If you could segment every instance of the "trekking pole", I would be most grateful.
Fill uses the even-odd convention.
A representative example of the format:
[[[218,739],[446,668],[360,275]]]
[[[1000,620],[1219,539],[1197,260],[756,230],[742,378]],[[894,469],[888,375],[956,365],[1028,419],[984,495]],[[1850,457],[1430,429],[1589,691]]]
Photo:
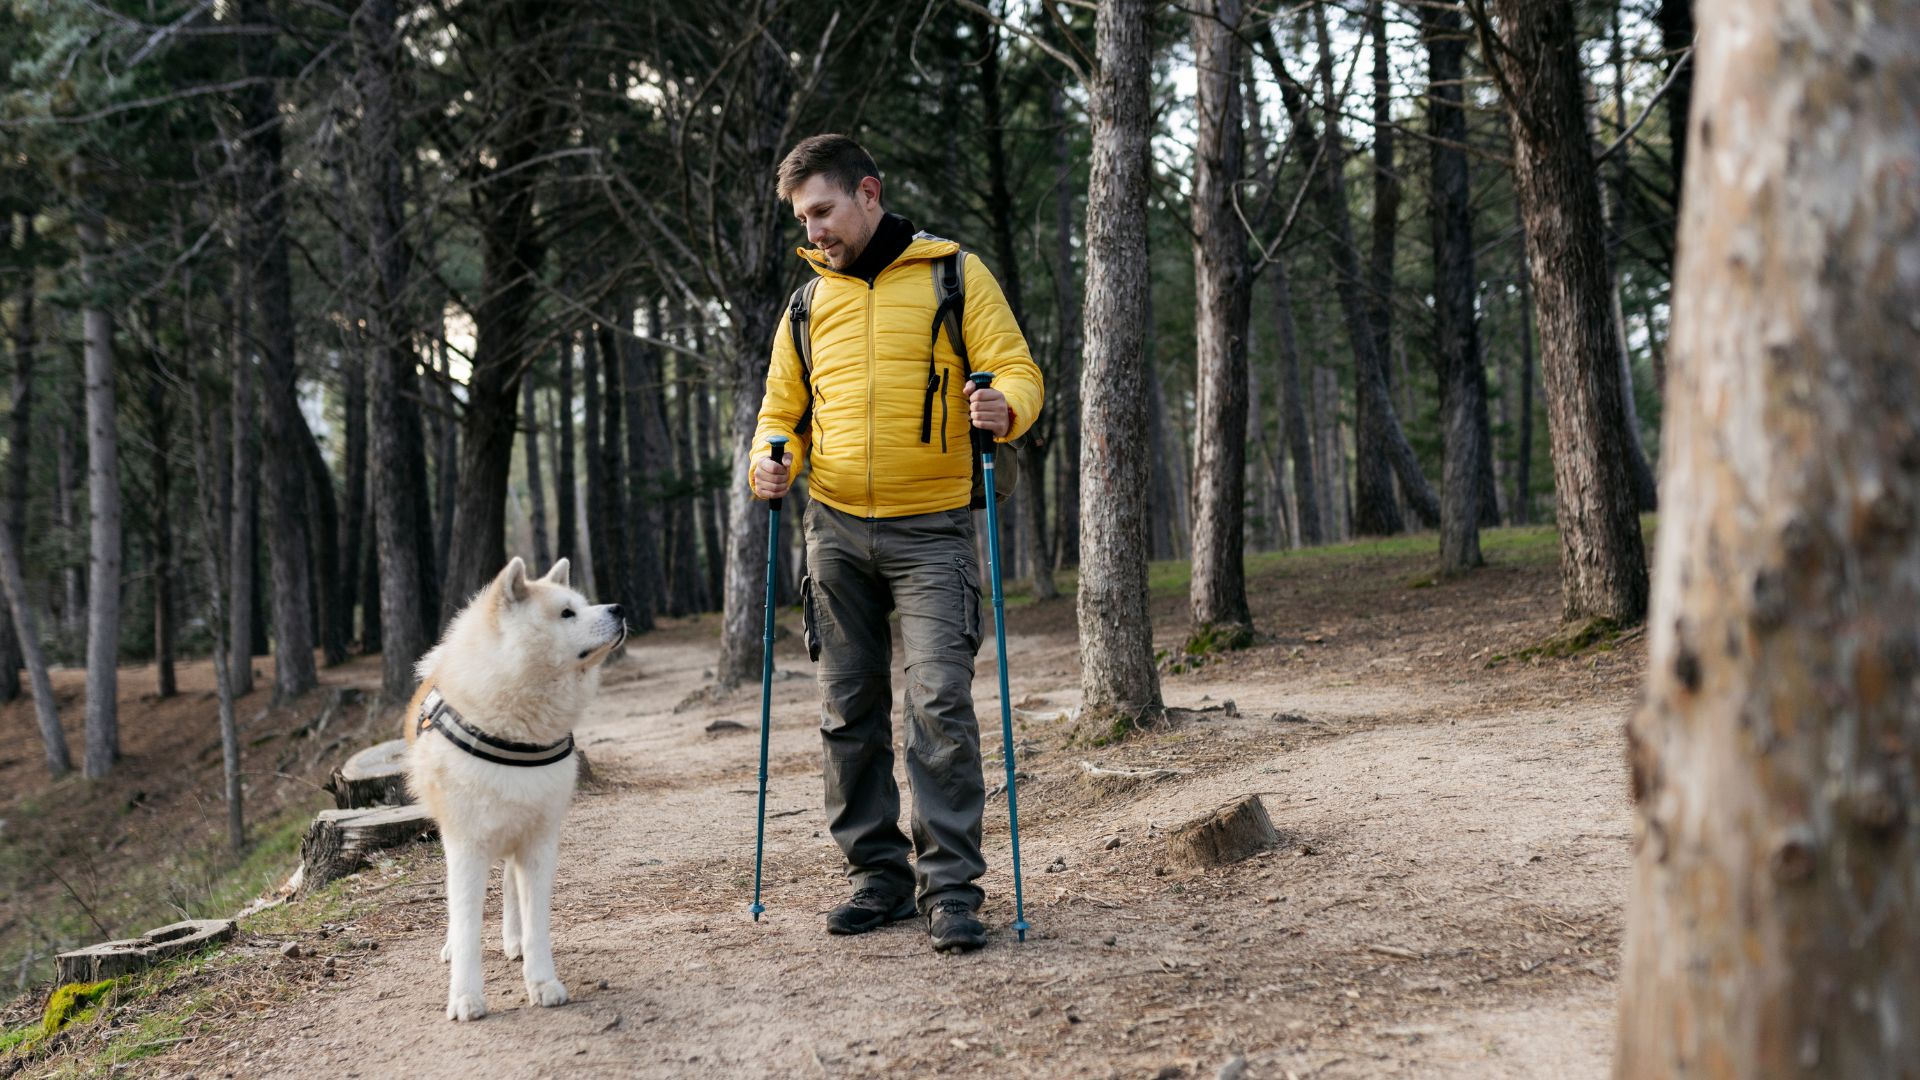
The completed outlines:
[[[763,646],[762,708],[760,726],[759,787],[754,886],[754,896],[750,911],[756,923],[765,909],[760,901],[768,772],[771,690],[775,620],[776,561],[778,553],[779,520],[783,499],[769,499],[770,506]],[[769,437],[772,462],[777,465],[784,464],[784,448],[788,441],[786,437]]]
[[[1008,680],[999,532],[995,487],[995,459],[992,434],[977,427],[971,432],[975,447],[981,458],[989,539],[988,548],[998,659],[1001,716],[1016,906],[1016,920],[1013,925],[1022,943],[1029,926],[1024,916],[1020,862],[1015,773],[1015,751]],[[991,372],[974,372],[968,377],[982,390],[990,387],[993,377]]]

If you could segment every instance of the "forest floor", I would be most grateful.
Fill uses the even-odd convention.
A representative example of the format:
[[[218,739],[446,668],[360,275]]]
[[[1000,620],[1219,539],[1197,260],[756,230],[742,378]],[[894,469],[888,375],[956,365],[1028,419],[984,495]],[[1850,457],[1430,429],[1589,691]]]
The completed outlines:
[[[796,634],[779,645],[768,803],[766,915],[750,920],[759,688],[676,710],[706,683],[717,649],[717,618],[680,621],[635,642],[578,733],[601,780],[578,797],[564,837],[553,919],[557,967],[574,1000],[559,1010],[528,1007],[517,968],[498,953],[497,894],[488,900],[488,1018],[463,1026],[445,1021],[443,870],[436,845],[418,845],[310,898],[248,917],[235,946],[128,986],[89,1026],[9,1066],[26,1076],[120,1072],[173,1077],[908,1076],[1213,1077],[1239,1057],[1246,1077],[1602,1077],[1609,1067],[1631,820],[1620,727],[1636,697],[1645,651],[1635,634],[1563,658],[1528,653],[1558,630],[1557,539],[1541,529],[1488,532],[1489,567],[1458,581],[1433,581],[1431,535],[1249,559],[1259,642],[1162,681],[1173,721],[1110,746],[1055,712],[1078,703],[1073,601],[1014,605],[1008,619],[1013,702],[1038,715],[1017,732],[1028,940],[1016,942],[1004,797],[988,801],[986,950],[939,957],[915,921],[849,939],[825,935],[821,915],[848,891],[822,816],[814,685]],[[121,895],[98,884],[143,871],[147,888],[196,864],[153,854],[192,832],[220,836],[219,770],[203,664],[182,667],[192,719],[134,699],[121,719],[130,762],[110,785],[45,785],[26,709],[1,713],[0,866],[24,892],[0,896],[0,930],[80,896]],[[305,785],[392,719],[349,701],[316,738],[311,721],[336,695],[326,688],[286,711],[247,710],[251,769],[283,774],[256,779],[261,849],[279,853],[321,796]],[[1165,857],[1168,830],[1243,794],[1260,794],[1283,841],[1278,848],[1218,870],[1183,870]],[[1186,629],[1184,565],[1155,564],[1155,641],[1175,651]],[[990,787],[1002,771],[992,639],[975,680]],[[1081,764],[1172,769],[1176,775],[1119,789],[1089,781]],[[0,1010],[0,1034],[37,1017],[45,987]],[[364,658],[325,674],[333,687],[376,682],[377,659]],[[258,855],[220,880],[286,873],[292,863]],[[89,865],[93,881],[43,881],[53,866]],[[222,902],[205,887],[179,912]]]

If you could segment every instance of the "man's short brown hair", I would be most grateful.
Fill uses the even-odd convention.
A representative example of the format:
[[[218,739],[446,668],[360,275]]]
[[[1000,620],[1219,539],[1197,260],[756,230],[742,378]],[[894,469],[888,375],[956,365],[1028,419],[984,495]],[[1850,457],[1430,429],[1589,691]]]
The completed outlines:
[[[835,133],[813,135],[801,141],[784,157],[777,170],[776,193],[781,200],[790,202],[794,192],[813,176],[823,175],[848,194],[856,192],[863,178],[870,176],[879,179],[880,173],[872,157],[852,137]]]

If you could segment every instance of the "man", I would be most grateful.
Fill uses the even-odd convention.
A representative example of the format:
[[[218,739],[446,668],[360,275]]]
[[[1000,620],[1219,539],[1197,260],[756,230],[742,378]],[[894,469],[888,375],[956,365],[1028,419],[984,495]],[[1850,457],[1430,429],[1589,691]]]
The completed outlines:
[[[987,942],[979,919],[984,783],[970,685],[982,633],[979,570],[969,505],[974,465],[969,428],[985,429],[1004,442],[1029,428],[1042,405],[1042,379],[996,280],[975,256],[964,256],[963,361],[944,331],[936,336],[935,266],[958,245],[923,233],[882,206],[882,181],[872,158],[849,137],[827,133],[801,141],[777,169],[777,196],[791,204],[812,246],[797,252],[820,277],[809,305],[810,368],[804,376],[788,319],[776,332],[750,470],[751,486],[761,499],[785,495],[797,454],[772,463],[768,438],[783,435],[811,467],[805,529],[810,576],[802,586],[806,625],[818,649],[827,816],[856,892],[826,918],[830,934],[855,934],[921,914],[937,951],[971,951]],[[912,792],[912,851],[898,824],[900,801],[893,771],[890,609],[898,612],[906,669],[907,770]],[[994,373],[993,387],[979,390],[966,379],[969,369]]]

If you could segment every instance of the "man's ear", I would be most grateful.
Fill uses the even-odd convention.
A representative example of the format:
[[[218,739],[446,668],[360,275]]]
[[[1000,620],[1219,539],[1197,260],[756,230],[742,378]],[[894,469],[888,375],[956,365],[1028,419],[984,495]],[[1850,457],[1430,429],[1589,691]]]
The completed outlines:
[[[559,558],[542,580],[563,587],[570,587],[570,561],[565,558]]]
[[[496,578],[498,593],[503,603],[518,603],[526,600],[530,592],[525,564],[521,558],[516,556],[507,565]]]
[[[857,191],[866,199],[870,200],[875,204],[880,203],[882,192],[882,185],[879,178],[871,176],[862,177]]]

